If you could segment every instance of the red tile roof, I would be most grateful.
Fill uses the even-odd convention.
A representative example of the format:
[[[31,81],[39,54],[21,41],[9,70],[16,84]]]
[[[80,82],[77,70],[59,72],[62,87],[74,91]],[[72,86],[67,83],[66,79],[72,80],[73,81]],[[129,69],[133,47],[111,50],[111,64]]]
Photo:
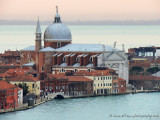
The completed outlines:
[[[137,81],[144,80],[160,80],[160,77],[153,76],[145,75],[130,75],[129,78],[130,82],[132,80],[139,80]]]
[[[111,72],[108,70],[98,70],[94,71],[90,71],[92,72],[86,71],[78,71],[73,75],[80,76],[99,76],[112,75],[108,72]]]
[[[127,81],[121,78],[118,78],[118,81]]]
[[[4,51],[6,52],[0,55],[1,56],[20,56],[20,52],[18,51],[13,51],[7,50],[9,51]]]
[[[15,77],[8,79],[9,81],[14,82],[12,81],[19,82],[36,82],[40,80],[36,77],[34,77],[30,74],[28,75],[19,75]]]
[[[16,88],[18,87],[11,84],[4,81],[0,81],[0,89],[9,89]]]
[[[4,73],[0,74],[0,77],[14,77],[18,75],[24,75],[30,70],[26,69],[21,69],[18,68],[14,69],[10,69],[8,70]]]
[[[26,74],[29,70],[30,69],[21,69],[15,68],[17,69],[10,69],[5,72],[5,74],[11,74],[16,73],[18,75],[22,74]]]
[[[131,68],[132,67],[135,66],[140,66],[145,68],[146,66],[146,68],[150,67],[150,62],[146,63],[130,63]]]
[[[91,82],[94,81],[86,77],[82,76],[70,76],[58,75],[54,75],[52,74],[49,76],[57,79],[68,79],[69,82]]]

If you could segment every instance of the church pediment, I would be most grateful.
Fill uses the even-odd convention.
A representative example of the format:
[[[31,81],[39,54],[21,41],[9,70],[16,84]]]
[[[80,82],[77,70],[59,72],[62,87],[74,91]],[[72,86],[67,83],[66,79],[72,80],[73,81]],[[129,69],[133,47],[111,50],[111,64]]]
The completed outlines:
[[[107,61],[114,61],[112,60],[117,61],[122,61],[126,59],[121,55],[116,52],[113,52],[104,59]]]

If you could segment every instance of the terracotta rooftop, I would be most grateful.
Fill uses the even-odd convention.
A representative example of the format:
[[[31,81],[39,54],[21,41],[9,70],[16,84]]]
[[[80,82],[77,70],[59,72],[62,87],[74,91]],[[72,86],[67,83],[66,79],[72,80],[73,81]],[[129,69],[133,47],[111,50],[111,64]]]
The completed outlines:
[[[127,81],[121,78],[118,78],[118,81]]]
[[[14,63],[7,64],[3,63],[0,63],[0,66],[20,66],[20,64]]]
[[[4,81],[0,81],[0,89],[10,89],[18,87],[11,84]]]
[[[26,69],[21,69],[18,68],[14,69],[10,69],[8,70],[4,73],[0,74],[0,77],[13,77],[19,75],[24,75],[30,70]]]
[[[68,79],[69,82],[91,82],[94,81],[90,79],[83,76],[70,76],[58,75],[54,75],[52,74],[51,76],[58,79]]]
[[[150,67],[150,62],[146,63],[130,63],[130,66],[136,66],[147,67],[147,68]]]
[[[74,74],[74,75],[79,76],[102,76],[111,75],[109,72],[109,70],[98,70],[94,71],[90,71],[92,72],[86,71],[79,71]]]
[[[6,51],[2,54],[0,56],[20,56],[20,52],[18,51],[13,51],[7,50],[9,51]]]
[[[12,81],[21,82],[19,81],[24,82],[36,82],[40,80],[36,77],[34,77],[30,74],[28,75],[19,75],[15,77],[14,77],[7,80]]]
[[[153,76],[145,75],[130,75],[129,78],[130,82],[132,80],[138,80],[136,81],[145,80],[160,80],[160,77]]]

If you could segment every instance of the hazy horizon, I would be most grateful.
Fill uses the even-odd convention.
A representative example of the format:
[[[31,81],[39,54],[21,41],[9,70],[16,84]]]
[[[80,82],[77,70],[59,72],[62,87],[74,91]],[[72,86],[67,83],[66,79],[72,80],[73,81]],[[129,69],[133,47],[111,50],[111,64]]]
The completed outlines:
[[[62,1],[56,0],[44,0],[46,1],[40,0],[0,0],[0,20],[30,20],[34,21],[38,19],[37,18],[39,15],[41,21],[52,21],[56,12],[55,6],[58,5],[59,7],[59,12],[63,21],[103,21],[114,20],[123,21],[130,20],[137,21],[142,20],[149,21],[156,20],[160,20],[160,0],[107,0],[79,0],[81,1],[75,0],[60,0]]]
[[[99,21],[62,21],[64,24],[69,25],[160,25],[160,20],[147,20],[149,21],[143,20],[135,20],[137,21],[133,20],[108,20],[102,21],[103,20]],[[0,25],[36,25],[37,21],[38,20],[0,20]],[[51,20],[47,20],[49,21],[40,21],[40,24],[43,25],[48,25],[53,23],[53,21]]]

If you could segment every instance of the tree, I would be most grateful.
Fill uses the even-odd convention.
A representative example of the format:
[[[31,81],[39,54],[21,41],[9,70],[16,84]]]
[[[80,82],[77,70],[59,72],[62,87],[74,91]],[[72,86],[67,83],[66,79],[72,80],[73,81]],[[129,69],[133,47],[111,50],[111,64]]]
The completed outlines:
[[[156,73],[156,72],[160,71],[160,69],[158,67],[155,67],[147,69],[147,73],[148,72],[152,74]]]
[[[26,83],[24,83],[22,84],[23,88],[23,96],[27,95],[28,92],[29,94],[28,88],[29,88]]]
[[[19,82],[18,87],[23,88],[23,87],[21,83],[20,84]]]
[[[138,74],[139,73],[144,71],[143,67],[139,66],[134,66],[131,68],[131,72]]]
[[[28,92],[29,94],[28,88],[29,88],[26,83],[21,83],[23,84],[19,83],[18,86],[19,87],[23,89],[23,96],[27,95]]]

